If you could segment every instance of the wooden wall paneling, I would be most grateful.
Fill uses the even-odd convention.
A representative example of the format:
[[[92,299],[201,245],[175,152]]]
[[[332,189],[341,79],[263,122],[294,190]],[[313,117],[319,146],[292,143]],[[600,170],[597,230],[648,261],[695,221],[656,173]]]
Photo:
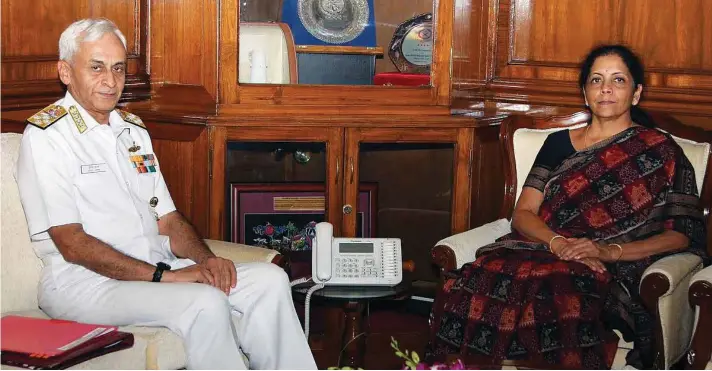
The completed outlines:
[[[210,152],[209,156],[212,164],[210,172],[210,199],[209,222],[209,239],[225,240],[225,198],[226,193],[225,184],[225,175],[227,148],[227,128],[211,126],[209,129]]]
[[[2,81],[3,110],[31,108],[41,108],[64,96],[64,88],[57,76],[58,43],[61,32],[70,24],[78,19],[90,17],[106,17],[115,22],[127,39],[127,53],[128,61],[126,85],[122,100],[127,101],[145,99],[149,94],[146,51],[148,0],[75,0],[59,2],[50,0],[40,0],[32,2],[13,0],[2,0]]]
[[[463,92],[469,90],[481,90],[486,84],[488,77],[488,61],[494,55],[490,51],[490,44],[495,44],[490,39],[489,21],[491,12],[497,9],[491,5],[491,0],[456,0],[454,9],[452,53],[452,75],[453,97],[466,96]]]
[[[239,18],[239,0],[222,0],[219,9],[219,18],[220,16],[219,31],[220,35],[218,45],[219,61],[218,80],[219,86],[218,103],[225,105],[235,104],[240,102],[240,92],[238,88],[238,62],[239,40],[238,36]]]
[[[191,105],[182,97],[198,95],[202,97],[191,110],[203,111],[207,109],[214,114],[216,109],[215,104],[218,98],[218,54],[219,20],[218,15],[219,1],[215,0],[192,1],[188,0],[173,1],[163,0],[151,0],[151,72],[156,104],[168,105],[172,101],[178,100],[180,106]],[[186,86],[186,91],[179,90],[173,85]],[[166,85],[172,89],[165,91],[160,89]]]
[[[434,15],[433,21],[436,38],[433,47],[433,58],[431,66],[431,82],[433,86],[434,102],[439,105],[449,105],[451,94],[451,73],[452,49],[454,26],[453,22],[454,8],[454,0],[437,0],[435,4],[437,10]]]
[[[499,12],[497,16],[497,41],[495,75],[489,85],[493,98],[499,101],[551,104],[566,106],[580,106],[582,101],[580,90],[576,84],[579,62],[591,48],[602,43],[623,43],[629,45],[643,58],[648,73],[642,106],[651,109],[683,114],[712,115],[712,28],[702,15],[712,13],[712,3],[705,0],[658,0],[650,1],[594,0],[583,2],[572,0],[499,0]]]
[[[193,144],[192,153],[195,166],[192,168],[193,176],[193,186],[191,198],[193,204],[192,211],[192,222],[202,237],[208,238],[209,234],[209,217],[210,195],[210,143],[209,132],[206,127],[196,139]]]
[[[159,121],[144,118],[152,139],[154,150],[159,159],[163,175],[177,209],[193,224],[200,235],[204,237],[208,237],[208,204],[209,200],[208,185],[209,178],[208,155],[209,146],[208,135],[208,130],[204,122],[184,123],[169,122],[163,119]]]
[[[499,125],[487,125],[474,128],[474,152],[473,156],[471,198],[470,211],[470,229],[498,219],[504,195],[504,173],[503,169],[504,161],[501,149],[502,145],[499,140]]]
[[[470,211],[472,184],[472,169],[474,158],[474,128],[460,128],[457,134],[456,153],[454,167],[452,209],[452,234],[456,234],[468,230],[470,225]]]

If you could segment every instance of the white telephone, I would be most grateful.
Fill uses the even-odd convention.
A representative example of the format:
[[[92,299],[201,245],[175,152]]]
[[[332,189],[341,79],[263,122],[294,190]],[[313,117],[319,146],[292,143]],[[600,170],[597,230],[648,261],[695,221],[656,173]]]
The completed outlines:
[[[316,284],[307,290],[305,297],[305,319],[304,328],[307,339],[309,334],[309,315],[310,299],[312,294],[328,285],[355,286],[395,286],[401,283],[403,274],[401,247],[401,240],[397,238],[333,238],[333,226],[327,222],[320,222],[315,227],[315,237],[312,243],[312,279],[302,278],[291,282],[292,286],[312,281]]]
[[[397,238],[333,238],[333,225],[323,221],[315,226],[315,238],[312,244],[312,278],[315,283],[327,285],[388,286],[394,286],[402,282],[402,274],[401,241]]]

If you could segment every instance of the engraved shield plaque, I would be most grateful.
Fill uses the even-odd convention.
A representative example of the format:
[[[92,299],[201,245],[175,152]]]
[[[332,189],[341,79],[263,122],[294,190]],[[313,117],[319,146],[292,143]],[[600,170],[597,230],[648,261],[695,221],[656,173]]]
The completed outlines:
[[[392,61],[398,70],[403,73],[429,74],[432,61],[433,33],[432,26],[432,13],[425,13],[417,16],[402,23],[396,30],[389,46],[389,56]]]
[[[298,0],[298,17],[308,32],[317,39],[330,44],[340,44],[347,43],[357,38],[365,29],[368,26],[370,9],[367,0]]]

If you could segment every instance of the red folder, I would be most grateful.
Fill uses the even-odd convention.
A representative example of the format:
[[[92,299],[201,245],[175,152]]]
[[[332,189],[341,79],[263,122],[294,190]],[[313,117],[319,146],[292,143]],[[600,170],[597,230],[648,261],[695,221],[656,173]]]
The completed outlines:
[[[0,363],[20,367],[39,369],[46,369],[65,368],[100,355],[131,347],[133,343],[133,334],[118,331],[116,326],[107,326],[87,324],[70,321],[43,319],[16,316],[7,316],[0,319]]]

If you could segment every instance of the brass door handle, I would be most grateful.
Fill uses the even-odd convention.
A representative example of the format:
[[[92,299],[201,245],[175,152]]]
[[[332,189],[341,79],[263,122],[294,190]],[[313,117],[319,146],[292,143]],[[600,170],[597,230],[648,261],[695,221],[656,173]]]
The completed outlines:
[[[353,158],[351,157],[349,158],[350,176],[350,184],[353,184],[354,178],[354,167]]]

